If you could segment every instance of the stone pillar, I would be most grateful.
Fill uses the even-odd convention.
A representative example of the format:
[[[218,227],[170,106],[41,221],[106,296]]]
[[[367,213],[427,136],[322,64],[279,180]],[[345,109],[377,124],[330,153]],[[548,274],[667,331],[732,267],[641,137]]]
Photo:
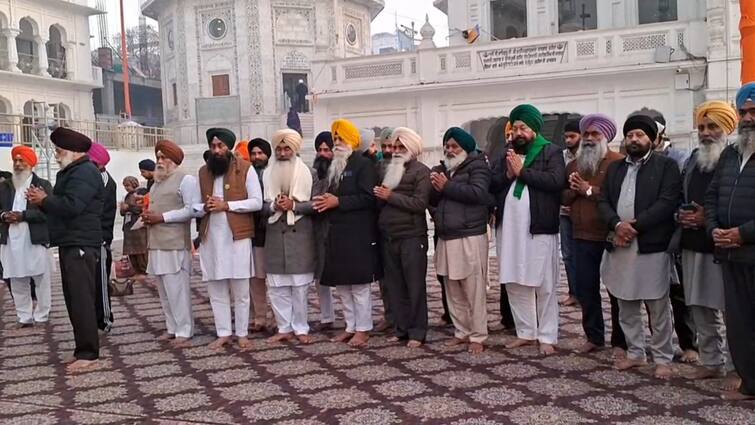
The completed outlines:
[[[66,79],[70,80],[74,80],[79,77],[77,74],[76,47],[76,43],[73,41],[67,41],[64,45],[65,51],[65,55]],[[86,79],[86,73],[85,75],[86,70],[82,70],[82,74],[85,78],[81,79]]]
[[[18,67],[19,58],[17,49],[16,38],[20,33],[20,29],[10,28],[5,28],[3,31],[4,36],[6,37],[7,43],[8,57],[9,67],[9,71],[19,73],[22,71]]]
[[[38,56],[38,67],[37,74],[43,76],[49,76],[48,67],[49,69],[48,57],[47,52],[47,48],[46,44],[48,40],[47,40],[40,36],[35,36],[35,43],[37,44]]]

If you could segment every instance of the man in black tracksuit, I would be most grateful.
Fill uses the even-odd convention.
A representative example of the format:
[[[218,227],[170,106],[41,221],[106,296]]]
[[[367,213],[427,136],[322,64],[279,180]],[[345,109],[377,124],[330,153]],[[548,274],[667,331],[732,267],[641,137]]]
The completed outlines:
[[[103,208],[104,188],[100,172],[86,154],[92,143],[88,137],[66,128],[58,128],[50,136],[56,147],[55,156],[62,168],[57,175],[53,193],[49,196],[40,188],[30,188],[27,194],[28,202],[40,206],[47,215],[51,244],[59,247],[60,267],[64,297],[73,329],[75,342],[74,361],[68,367],[68,372],[81,372],[94,368],[99,357],[99,344],[95,300],[95,273],[102,243],[101,213]]]
[[[720,157],[712,181],[706,194],[704,209],[707,229],[715,242],[715,257],[722,262],[725,299],[725,322],[730,353],[736,370],[742,380],[739,391],[724,393],[723,398],[731,400],[755,399],[755,153],[755,82],[741,88],[737,96],[737,107],[740,117],[739,133],[737,142],[725,148]]]

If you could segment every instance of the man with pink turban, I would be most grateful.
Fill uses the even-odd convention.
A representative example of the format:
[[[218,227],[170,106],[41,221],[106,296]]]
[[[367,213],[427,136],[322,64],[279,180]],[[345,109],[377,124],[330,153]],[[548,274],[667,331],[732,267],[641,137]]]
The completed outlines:
[[[110,161],[110,156],[105,146],[94,141],[87,153],[90,159],[98,168],[101,174],[104,187],[104,200],[101,218],[103,241],[96,273],[96,299],[97,323],[99,329],[108,332],[112,326],[114,317],[112,313],[108,285],[110,278],[112,259],[111,243],[112,244],[117,204],[116,194],[117,186],[115,181],[105,168]]]

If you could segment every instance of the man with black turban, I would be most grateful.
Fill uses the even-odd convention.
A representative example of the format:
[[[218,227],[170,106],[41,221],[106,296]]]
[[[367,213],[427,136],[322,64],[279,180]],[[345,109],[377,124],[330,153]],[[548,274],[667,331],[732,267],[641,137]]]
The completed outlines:
[[[154,174],[156,165],[154,161],[150,159],[145,159],[140,161],[138,165],[140,172],[141,176],[147,181],[147,190],[149,191],[154,183]]]
[[[252,253],[252,239],[255,227],[252,213],[262,209],[263,199],[259,179],[251,163],[235,156],[233,150],[236,138],[232,131],[221,128],[212,128],[207,131],[207,140],[211,153],[206,165],[201,167],[198,174],[201,201],[193,206],[196,217],[202,217],[199,234],[202,239],[199,250],[202,275],[202,280],[207,283],[208,293],[214,317],[217,339],[209,345],[210,349],[219,350],[231,343],[234,332],[240,349],[245,350],[252,348],[248,336],[250,305],[250,280],[254,264]],[[233,297],[235,320],[231,317],[231,293]]]
[[[41,187],[30,187],[27,191],[28,202],[39,207],[46,213],[51,245],[59,247],[59,258],[64,298],[73,329],[75,345],[74,360],[67,368],[69,372],[82,372],[96,368],[99,355],[99,341],[96,306],[96,268],[100,255],[100,248],[103,242],[101,227],[101,218],[105,188],[99,171],[86,154],[93,143],[88,137],[69,129],[60,127],[51,134],[51,140],[55,146],[55,157],[61,168],[57,175],[53,193],[48,195]]]
[[[264,248],[266,240],[266,214],[261,210],[253,213],[255,228],[252,240],[252,248],[255,265],[250,285],[251,287],[252,307],[253,314],[251,332],[260,332],[268,328],[268,302],[266,281],[265,252]],[[266,140],[261,138],[253,138],[248,145],[250,160],[257,174],[262,192],[264,193],[263,174],[267,167],[272,154],[271,144]]]
[[[564,157],[560,149],[542,136],[543,118],[539,110],[532,105],[522,104],[513,109],[508,117],[513,127],[511,145],[504,153],[506,168],[494,178],[494,189],[506,194],[498,208],[502,215],[497,239],[499,268],[499,283],[505,284],[516,327],[517,339],[505,347],[510,348],[539,343],[541,354],[546,355],[554,354],[558,336],[558,313],[557,285],[559,273],[558,238],[561,191],[566,188],[566,181]]]
[[[314,144],[316,155],[313,165],[313,181],[312,198],[326,193],[328,184],[327,179],[327,174],[334,154],[333,150],[334,144],[331,131],[323,131],[316,136]],[[320,285],[320,279],[324,265],[324,257],[318,254],[318,261],[315,273],[315,278],[319,301],[320,311],[320,322],[315,329],[320,331],[334,328],[335,314],[333,303],[333,292],[331,286]],[[317,249],[318,253],[322,253],[325,248],[324,246],[325,242],[323,238],[326,232],[324,228],[325,223],[320,216],[314,216],[314,224],[316,240],[318,244]]]
[[[666,251],[675,229],[674,215],[679,204],[681,181],[679,168],[674,160],[654,152],[652,148],[658,129],[655,120],[642,114],[628,117],[623,128],[627,157],[609,165],[599,197],[599,212],[612,231],[609,235],[613,246],[604,254],[601,274],[608,291],[618,299],[620,324],[624,332],[627,345],[627,357],[615,360],[614,367],[621,371],[646,364],[645,335],[641,309],[643,304],[647,308],[652,333],[650,347],[656,367],[655,376],[660,379],[669,379],[673,373],[670,364],[673,358],[672,337],[672,325],[669,296],[672,263]]]
[[[568,295],[560,303],[565,306],[571,306],[577,304],[576,293],[576,263],[574,249],[574,244],[572,226],[572,222],[570,218],[570,211],[568,206],[562,206],[560,213],[560,246],[561,254],[564,264],[567,277],[568,289]],[[567,166],[576,159],[582,138],[579,126],[579,119],[572,119],[567,121],[564,130],[564,135],[565,149],[563,149],[564,161]]]

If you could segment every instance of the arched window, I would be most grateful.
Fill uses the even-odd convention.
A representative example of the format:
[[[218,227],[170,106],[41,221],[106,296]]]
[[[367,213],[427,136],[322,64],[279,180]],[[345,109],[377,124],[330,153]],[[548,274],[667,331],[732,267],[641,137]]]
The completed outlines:
[[[9,64],[7,38],[4,33],[5,29],[8,27],[8,23],[7,19],[4,14],[0,11],[0,70],[8,70]]]
[[[21,71],[28,74],[35,73],[38,67],[38,50],[35,38],[37,34],[36,25],[30,18],[22,18],[19,23],[20,34],[16,37],[16,42],[19,60],[18,66]]]
[[[48,67],[50,75],[54,78],[58,78],[62,79],[66,78],[66,54],[64,44],[64,37],[60,28],[56,25],[52,25],[49,30],[49,40],[46,46],[48,58]]]

